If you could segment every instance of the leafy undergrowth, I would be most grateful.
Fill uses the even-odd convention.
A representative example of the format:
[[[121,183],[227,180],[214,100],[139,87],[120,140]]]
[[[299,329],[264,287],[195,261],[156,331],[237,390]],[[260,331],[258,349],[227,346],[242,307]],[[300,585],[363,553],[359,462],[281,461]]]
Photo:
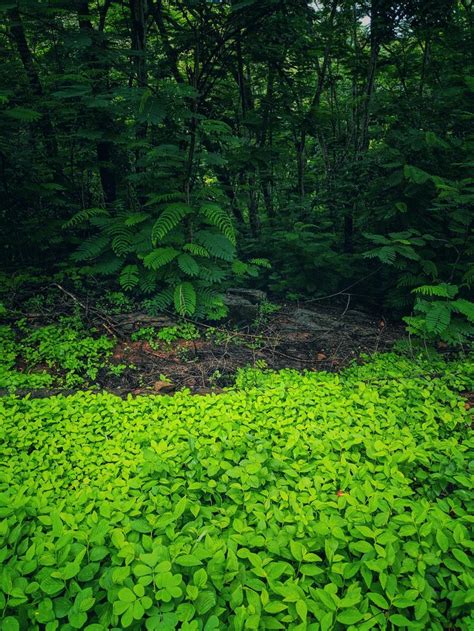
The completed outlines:
[[[96,329],[87,329],[80,319],[73,317],[63,317],[56,323],[32,329],[28,325],[24,320],[17,321],[14,328],[10,325],[0,325],[0,388],[5,388],[12,393],[18,388],[46,388],[59,385],[68,388],[80,386],[95,380],[100,369],[106,366],[106,361],[115,345],[115,340],[104,335],[93,337]],[[25,364],[22,370],[18,369],[18,362]]]
[[[111,394],[80,393],[43,399],[0,398],[0,610],[3,614],[1,630],[136,629],[158,630],[269,629],[473,629],[474,585],[472,574],[472,462],[474,444],[462,392],[472,386],[473,368],[466,362],[423,366],[392,355],[381,355],[371,362],[338,374],[246,370],[239,374],[235,390],[201,397],[189,393],[121,399]]]

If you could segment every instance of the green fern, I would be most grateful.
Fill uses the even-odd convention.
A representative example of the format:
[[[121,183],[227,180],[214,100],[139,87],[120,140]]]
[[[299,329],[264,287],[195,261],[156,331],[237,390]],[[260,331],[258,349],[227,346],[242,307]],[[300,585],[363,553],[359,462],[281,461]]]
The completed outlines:
[[[227,271],[216,265],[212,263],[201,264],[200,271],[200,278],[205,281],[209,284],[221,283],[225,279],[227,275]]]
[[[428,274],[432,277],[433,281],[438,275],[438,269],[436,265],[433,261],[427,260],[421,262],[421,266],[423,271],[425,274]]]
[[[390,265],[395,263],[397,251],[395,247],[389,246],[382,246],[384,247],[374,249],[363,253],[364,258],[378,258],[381,262]]]
[[[90,260],[97,257],[105,250],[109,243],[109,238],[104,235],[95,235],[87,239],[80,244],[76,252],[72,253],[72,259],[75,261],[79,261]]]
[[[109,275],[116,274],[120,270],[122,266],[124,261],[112,255],[106,255],[103,259],[98,261],[93,265],[92,270],[95,273],[103,275]]]
[[[210,256],[209,252],[204,247],[194,243],[188,243],[183,246],[183,250],[192,254],[196,256],[200,256],[205,258],[209,258]]]
[[[224,121],[212,119],[206,119],[201,121],[201,127],[203,131],[214,136],[216,135],[218,136],[222,135],[232,137],[232,128],[226,123]]]
[[[426,313],[426,328],[429,333],[440,334],[448,327],[451,319],[451,312],[449,307],[446,303],[440,302],[431,303],[429,310]]]
[[[18,106],[4,111],[5,115],[13,119],[26,123],[31,123],[40,120],[42,116],[41,112],[32,109]]]
[[[230,262],[234,261],[235,255],[235,246],[230,242],[226,236],[205,230],[202,230],[195,234],[195,239],[198,243],[206,248],[212,256]]]
[[[390,240],[386,237],[382,235],[375,234],[369,233],[362,233],[365,238],[369,240],[373,243],[375,243],[379,245],[388,245],[390,244]]]
[[[262,267],[267,269],[271,269],[271,264],[269,260],[265,258],[254,258],[252,259],[248,262],[259,267]]]
[[[196,309],[196,292],[193,286],[190,282],[183,282],[175,287],[173,296],[175,308],[178,313],[183,316],[189,315],[193,315]]]
[[[200,268],[198,264],[194,258],[189,254],[185,253],[178,256],[177,260],[179,268],[186,274],[190,276],[196,276],[199,274]]]
[[[134,235],[134,250],[138,256],[145,255],[153,248],[153,244],[151,238],[151,230],[149,225],[147,225]]]
[[[147,255],[143,259],[143,263],[145,267],[149,269],[156,270],[166,265],[172,261],[179,255],[179,251],[171,247],[167,247],[163,248],[158,248],[154,250]]]
[[[406,273],[400,277],[397,283],[397,287],[412,287],[419,286],[425,279],[425,277],[409,273]]]
[[[216,204],[206,203],[201,206],[200,211],[203,216],[208,220],[208,222],[217,227],[228,240],[235,246],[236,240],[235,231],[230,217],[226,211]]]
[[[155,270],[146,270],[142,268],[140,270],[139,287],[142,292],[146,294],[150,294],[156,289],[157,277]]]
[[[138,283],[139,279],[139,271],[138,266],[134,264],[130,264],[125,267],[122,271],[120,275],[119,280],[121,287],[125,290],[130,290],[135,287]]]
[[[197,295],[197,303],[195,315],[197,317],[205,317],[211,320],[219,320],[225,317],[228,313],[228,309],[224,303],[222,294],[220,294],[208,288],[199,288]]]
[[[458,299],[451,302],[451,307],[454,311],[463,315],[471,322],[474,322],[474,303],[468,300],[464,299]]]
[[[180,202],[184,201],[184,197],[182,192],[176,191],[164,193],[158,194],[152,194],[148,196],[148,200],[145,204],[145,206],[156,205],[164,203],[167,203],[175,201],[180,201]]]
[[[445,283],[442,283],[437,285],[423,285],[416,288],[412,290],[412,294],[413,293],[421,294],[425,296],[432,296],[449,298],[453,298],[458,292],[458,287],[456,286]]]
[[[118,234],[114,236],[111,242],[111,246],[114,253],[119,257],[123,256],[131,251],[133,242],[133,236],[126,231],[123,231]]]
[[[156,295],[151,299],[144,302],[144,306],[149,313],[153,315],[159,314],[173,303],[174,292],[173,288],[169,287],[164,290]]]
[[[71,217],[68,221],[63,224],[64,229],[75,227],[89,220],[93,217],[102,215],[109,216],[109,214],[107,210],[103,208],[88,208],[80,211]]]
[[[155,223],[152,229],[152,242],[155,244],[166,236],[172,229],[178,225],[183,218],[191,212],[191,208],[186,204],[177,202],[179,203],[170,204],[166,207]]]
[[[132,227],[138,224],[142,223],[147,220],[150,216],[148,213],[140,212],[142,213],[134,213],[128,216],[124,221],[124,225],[128,227]]]
[[[470,265],[464,274],[463,277],[463,282],[467,284],[469,287],[474,281],[474,265]]]
[[[248,271],[248,266],[246,263],[239,260],[234,260],[232,264],[232,272],[238,276],[245,276],[245,275]]]

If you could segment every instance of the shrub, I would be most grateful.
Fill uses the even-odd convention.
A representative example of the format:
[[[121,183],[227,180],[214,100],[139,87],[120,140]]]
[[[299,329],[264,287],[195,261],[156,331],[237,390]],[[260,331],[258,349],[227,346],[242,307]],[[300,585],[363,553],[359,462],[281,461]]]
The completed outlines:
[[[472,488],[469,466],[473,453],[468,414],[459,392],[472,384],[472,370],[467,363],[429,366],[441,376],[427,376],[427,366],[389,355],[341,374],[243,371],[238,377],[237,390],[202,397],[183,392],[170,396],[121,399],[113,395],[84,393],[34,400],[9,397],[0,400],[0,610],[4,611],[1,630],[140,629],[154,630],[283,629],[472,629]]]

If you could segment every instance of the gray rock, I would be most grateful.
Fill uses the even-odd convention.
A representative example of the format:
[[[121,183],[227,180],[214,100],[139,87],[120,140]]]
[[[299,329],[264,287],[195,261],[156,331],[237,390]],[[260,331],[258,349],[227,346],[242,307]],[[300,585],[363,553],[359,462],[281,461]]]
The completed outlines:
[[[260,290],[240,288],[229,288],[224,297],[224,302],[229,310],[229,316],[233,319],[247,321],[252,321],[257,317],[259,304],[266,299],[266,293]]]
[[[342,322],[335,317],[325,314],[314,312],[308,309],[298,308],[293,313],[290,322],[284,327],[288,330],[304,330],[319,333],[324,333],[332,330],[336,330],[340,329],[344,326]]]
[[[263,301],[267,300],[267,296],[264,291],[256,289],[238,288],[230,288],[226,292],[227,296],[239,297],[244,299],[248,301],[252,304],[258,304]]]

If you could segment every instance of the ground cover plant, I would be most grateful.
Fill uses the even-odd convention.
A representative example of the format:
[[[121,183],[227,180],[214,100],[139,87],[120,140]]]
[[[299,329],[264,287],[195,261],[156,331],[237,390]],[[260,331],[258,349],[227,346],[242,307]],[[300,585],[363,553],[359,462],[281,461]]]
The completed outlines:
[[[0,343],[2,350],[0,358],[0,388],[6,388],[13,392],[17,388],[38,388],[56,386],[68,388],[81,386],[95,380],[99,370],[107,365],[107,360],[115,343],[113,339],[104,335],[99,335],[95,328],[86,329],[84,324],[78,317],[62,317],[58,322],[33,328],[24,319],[16,321],[13,326],[8,324],[0,324]],[[23,364],[20,371],[18,363]]]
[[[248,369],[239,373],[235,388],[219,395],[193,396],[184,391],[173,396],[119,398],[111,394],[80,393],[43,399],[0,398],[0,604],[2,631],[73,629],[145,629],[149,630],[276,629],[472,629],[474,590],[472,571],[472,468],[473,446],[469,410],[462,393],[473,386],[473,367],[468,361],[419,363],[388,353],[338,374]]]

